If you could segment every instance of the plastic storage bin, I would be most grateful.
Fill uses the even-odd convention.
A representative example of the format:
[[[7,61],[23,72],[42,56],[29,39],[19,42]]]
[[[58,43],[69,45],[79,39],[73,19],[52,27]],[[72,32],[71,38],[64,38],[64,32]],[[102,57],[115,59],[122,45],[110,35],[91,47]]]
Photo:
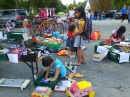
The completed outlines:
[[[34,83],[35,86],[43,86],[50,87],[52,91],[53,90],[54,90],[55,87],[60,80],[60,76],[57,76],[59,77],[55,80],[57,81],[44,83],[40,80],[42,80],[42,77],[43,79],[46,73],[47,72],[45,72],[35,80]],[[49,78],[52,77],[50,78],[54,77],[54,73],[52,74],[50,73],[48,78]]]
[[[8,59],[7,54],[3,53],[0,53],[0,61],[7,61]]]
[[[22,40],[23,38],[22,34],[24,33],[22,32],[9,32],[8,31],[7,36],[8,41],[9,39]]]
[[[59,44],[51,43],[46,43],[46,46],[50,49],[56,50],[60,48],[60,42]]]
[[[54,38],[60,38],[60,32],[54,32],[53,35]]]

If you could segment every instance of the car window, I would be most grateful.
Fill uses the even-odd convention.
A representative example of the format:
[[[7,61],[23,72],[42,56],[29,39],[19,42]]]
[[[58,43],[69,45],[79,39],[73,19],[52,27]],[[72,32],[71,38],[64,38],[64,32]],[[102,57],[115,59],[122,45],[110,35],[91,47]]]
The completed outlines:
[[[10,11],[10,15],[15,15],[15,11]]]
[[[27,11],[25,10],[18,10],[18,14],[21,15],[29,15]]]
[[[10,14],[10,12],[8,11],[3,11],[3,16],[11,15]]]

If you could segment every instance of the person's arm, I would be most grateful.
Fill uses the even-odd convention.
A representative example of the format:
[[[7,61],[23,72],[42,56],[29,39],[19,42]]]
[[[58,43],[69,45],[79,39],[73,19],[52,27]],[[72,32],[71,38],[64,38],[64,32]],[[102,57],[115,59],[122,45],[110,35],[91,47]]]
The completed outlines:
[[[48,79],[48,76],[50,72],[50,70],[49,68],[46,72],[45,79]]]
[[[60,67],[56,68],[56,70],[54,78],[53,78],[49,81],[54,81],[58,78],[60,71]]]
[[[125,41],[125,37],[124,35],[121,39],[121,41]]]

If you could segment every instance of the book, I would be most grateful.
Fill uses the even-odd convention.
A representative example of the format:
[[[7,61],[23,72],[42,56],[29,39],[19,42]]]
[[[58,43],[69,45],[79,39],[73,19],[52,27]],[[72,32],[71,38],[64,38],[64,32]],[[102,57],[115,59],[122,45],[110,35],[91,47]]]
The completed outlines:
[[[54,91],[55,92],[66,92],[67,88],[66,86],[58,85],[56,85]]]
[[[37,86],[35,90],[33,91],[36,93],[43,93],[47,94],[48,93],[49,87]]]

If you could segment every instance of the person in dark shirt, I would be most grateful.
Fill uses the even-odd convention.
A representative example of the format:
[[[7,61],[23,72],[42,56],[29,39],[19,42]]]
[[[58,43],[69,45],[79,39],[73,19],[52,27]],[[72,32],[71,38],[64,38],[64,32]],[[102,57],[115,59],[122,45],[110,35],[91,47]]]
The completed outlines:
[[[94,20],[97,20],[98,12],[96,11],[94,11]]]

